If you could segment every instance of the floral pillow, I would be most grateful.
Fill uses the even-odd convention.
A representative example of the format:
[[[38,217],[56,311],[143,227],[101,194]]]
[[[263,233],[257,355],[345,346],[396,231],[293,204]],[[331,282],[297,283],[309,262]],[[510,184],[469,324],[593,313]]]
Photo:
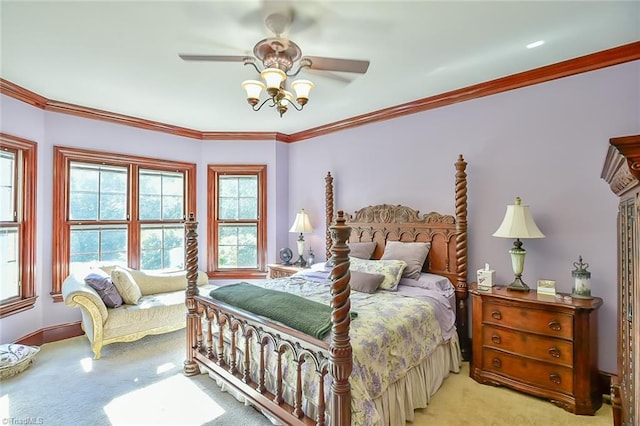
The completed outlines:
[[[403,271],[407,267],[407,263],[401,260],[367,260],[350,257],[350,270],[375,274],[380,274],[384,276],[384,279],[378,288],[385,290],[395,291],[402,276]]]

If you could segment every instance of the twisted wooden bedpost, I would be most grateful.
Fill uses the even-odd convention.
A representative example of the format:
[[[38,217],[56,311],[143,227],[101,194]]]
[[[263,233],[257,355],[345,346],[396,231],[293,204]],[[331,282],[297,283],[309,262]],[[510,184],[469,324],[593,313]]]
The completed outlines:
[[[457,314],[456,319],[460,342],[463,360],[470,360],[470,349],[468,327],[468,313],[467,304],[468,294],[467,271],[467,176],[465,171],[467,164],[462,155],[460,154],[455,164],[456,169],[455,182],[456,239],[457,281],[456,286],[457,308]]]
[[[330,249],[331,249],[332,241],[330,227],[333,221],[334,209],[333,179],[330,172],[328,172],[325,178],[325,196],[326,218],[325,225],[326,223],[326,251],[325,255],[327,260],[330,258],[331,254]]]
[[[349,252],[349,248],[346,243],[352,230],[346,224],[346,219],[343,211],[339,211],[335,226],[330,226],[333,243],[331,249],[332,257],[334,264],[330,277],[332,283],[331,288],[332,326],[329,353],[329,370],[333,379],[331,387],[332,398],[331,403],[331,424],[339,426],[351,426],[351,400],[350,385],[348,380],[352,370],[352,349],[349,336],[350,320]]]
[[[191,376],[200,373],[199,365],[194,361],[193,350],[196,345],[196,334],[198,329],[197,324],[199,320],[196,303],[194,297],[200,293],[197,285],[198,269],[197,224],[194,214],[190,212],[188,220],[185,223],[185,262],[187,271],[186,276],[187,282],[185,303],[187,308],[187,313],[186,317],[187,325],[186,354],[186,359],[184,363],[184,375]]]

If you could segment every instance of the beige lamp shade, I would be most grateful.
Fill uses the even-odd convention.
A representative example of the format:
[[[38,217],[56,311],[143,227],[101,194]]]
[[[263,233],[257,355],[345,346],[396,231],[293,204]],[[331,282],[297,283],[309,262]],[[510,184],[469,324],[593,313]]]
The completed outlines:
[[[310,92],[314,85],[311,81],[307,80],[296,80],[291,83],[291,87],[296,93],[296,98],[301,99],[309,99]]]
[[[309,233],[313,232],[313,228],[312,228],[308,214],[307,214],[303,208],[296,214],[296,218],[292,226],[288,232],[305,233]]]
[[[262,91],[266,88],[264,84],[259,81],[253,80],[247,80],[242,83],[242,87],[245,89],[248,99],[259,99]]]
[[[496,237],[511,238],[545,238],[544,234],[539,229],[534,221],[528,205],[522,205],[520,197],[516,197],[514,205],[508,205],[504,218],[500,226],[492,235]]]
[[[279,89],[281,84],[286,78],[286,74],[282,70],[275,68],[268,68],[261,71],[261,76],[264,80],[266,84],[267,89]]]
[[[308,214],[302,208],[298,214],[297,212],[296,218],[289,232],[294,232],[300,234],[297,242],[297,246],[299,258],[294,264],[301,267],[306,267],[306,262],[303,257],[305,245],[305,241],[302,233],[309,233],[313,232],[313,228],[312,228]]]

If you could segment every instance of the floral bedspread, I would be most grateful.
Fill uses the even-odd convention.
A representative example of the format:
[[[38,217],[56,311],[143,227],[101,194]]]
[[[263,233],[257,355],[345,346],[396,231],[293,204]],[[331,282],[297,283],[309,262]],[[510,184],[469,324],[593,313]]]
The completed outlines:
[[[400,379],[413,367],[423,362],[439,344],[443,343],[442,333],[432,305],[426,300],[402,296],[382,290],[372,294],[351,291],[351,310],[357,312],[357,318],[351,321],[350,335],[353,353],[353,369],[350,378],[352,393],[352,424],[373,425],[378,424],[379,417],[372,400],[382,395],[389,385]],[[296,275],[290,277],[271,280],[258,284],[266,288],[290,292],[320,302],[330,304],[330,281],[311,280],[307,277]],[[331,387],[325,386],[326,392]]]

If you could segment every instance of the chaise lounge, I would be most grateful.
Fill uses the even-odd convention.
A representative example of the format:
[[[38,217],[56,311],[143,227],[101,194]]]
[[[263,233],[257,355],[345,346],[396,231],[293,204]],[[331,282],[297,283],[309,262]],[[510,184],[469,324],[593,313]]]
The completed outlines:
[[[65,304],[70,307],[80,307],[82,315],[82,327],[91,344],[95,360],[100,359],[102,346],[116,342],[132,342],[148,335],[166,333],[186,327],[186,312],[184,292],[186,288],[186,272],[156,273],[140,271],[122,267],[106,266],[91,271],[92,276],[104,276],[107,282],[112,281],[115,287],[112,291],[116,298],[122,298],[121,304],[116,303],[116,307],[109,307],[111,301],[104,291],[98,291],[86,281],[90,274],[84,273],[74,273],[66,278],[62,287],[62,293]],[[205,272],[198,271],[197,285],[203,286],[208,284],[208,278]]]

